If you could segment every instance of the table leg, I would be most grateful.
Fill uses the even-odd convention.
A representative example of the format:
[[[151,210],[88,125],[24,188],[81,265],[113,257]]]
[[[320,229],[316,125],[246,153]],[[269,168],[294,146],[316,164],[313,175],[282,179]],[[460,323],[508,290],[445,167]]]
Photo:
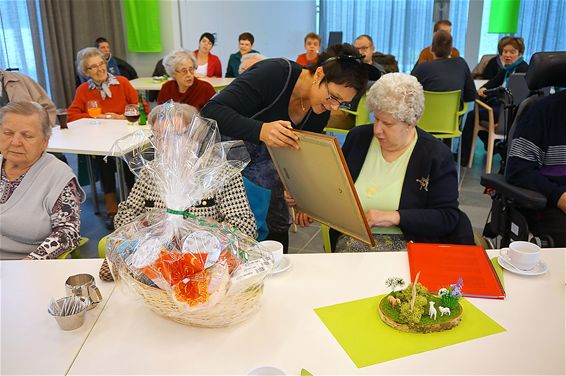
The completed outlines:
[[[128,190],[127,185],[125,179],[125,175],[123,165],[121,159],[122,158],[116,157],[115,156],[116,168],[118,174],[119,196],[119,200],[120,202],[126,200],[128,194]]]
[[[100,213],[98,200],[96,186],[96,179],[94,175],[92,163],[92,158],[90,155],[86,155],[87,169],[90,183],[92,199],[94,204],[94,211],[95,215],[99,215]]]

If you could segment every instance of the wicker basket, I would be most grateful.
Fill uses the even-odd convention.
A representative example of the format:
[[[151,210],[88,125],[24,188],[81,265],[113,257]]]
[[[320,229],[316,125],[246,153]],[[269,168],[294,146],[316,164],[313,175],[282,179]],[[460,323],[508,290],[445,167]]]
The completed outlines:
[[[139,293],[152,310],[158,314],[179,323],[192,326],[213,328],[218,327],[226,327],[244,321],[259,309],[258,301],[262,294],[263,288],[263,280],[255,284],[244,290],[233,293],[229,293],[225,296],[215,305],[209,308],[204,308],[191,311],[186,311],[177,305],[173,300],[169,292],[158,288],[149,286],[137,280],[130,273],[120,273],[121,277]]]

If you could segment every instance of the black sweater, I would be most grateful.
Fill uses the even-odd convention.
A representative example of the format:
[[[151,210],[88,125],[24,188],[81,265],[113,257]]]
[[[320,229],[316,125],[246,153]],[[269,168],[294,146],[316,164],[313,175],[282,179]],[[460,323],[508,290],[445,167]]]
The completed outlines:
[[[505,174],[508,181],[515,185],[540,192],[548,198],[547,207],[555,207],[560,197],[566,190],[566,91],[563,91],[537,102],[518,122],[515,137],[512,142]]]
[[[216,120],[221,134],[236,139],[258,143],[262,123],[280,120],[290,121],[288,110],[289,103],[293,89],[302,71],[302,67],[297,63],[281,58],[275,59],[266,59],[255,64],[232,82],[231,84],[216,95],[205,105],[201,111],[202,116]],[[294,128],[307,130],[320,133],[327,124],[329,116],[328,112],[318,115],[309,110],[301,124],[293,124]]]
[[[451,153],[447,146],[424,131],[417,127],[418,139],[409,161],[403,184],[398,211],[400,215],[400,227],[407,241],[442,243],[454,243],[473,244],[473,236],[470,225],[454,238],[452,233],[460,224],[460,212],[458,208],[458,185],[457,174]],[[366,125],[353,128],[349,133],[342,149],[353,180],[357,180],[367,154],[373,135],[372,125]],[[421,182],[428,178],[426,188]]]

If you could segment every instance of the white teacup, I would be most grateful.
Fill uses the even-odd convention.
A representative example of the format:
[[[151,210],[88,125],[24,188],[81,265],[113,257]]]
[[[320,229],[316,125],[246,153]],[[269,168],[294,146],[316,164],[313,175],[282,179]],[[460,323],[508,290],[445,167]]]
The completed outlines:
[[[277,267],[283,258],[283,247],[282,243],[276,241],[270,240],[266,240],[258,243],[262,248],[263,250],[272,254],[274,259],[274,265]]]
[[[501,250],[500,255],[510,264],[518,269],[526,271],[533,269],[536,266],[540,259],[540,248],[538,245],[524,241],[515,241],[510,244],[509,247]]]

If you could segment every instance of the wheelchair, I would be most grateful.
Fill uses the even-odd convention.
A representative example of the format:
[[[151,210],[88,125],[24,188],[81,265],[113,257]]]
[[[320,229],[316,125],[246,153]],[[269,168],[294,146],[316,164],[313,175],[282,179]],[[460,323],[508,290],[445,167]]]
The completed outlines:
[[[504,145],[505,151],[502,161],[502,168],[499,173],[482,174],[480,183],[492,197],[492,206],[483,231],[483,236],[490,248],[500,248],[507,247],[511,241],[530,241],[542,247],[553,247],[554,243],[552,238],[547,234],[542,233],[536,234],[531,233],[527,220],[523,213],[525,210],[540,211],[546,207],[546,197],[538,192],[518,187],[508,183],[503,173],[508,155],[509,150],[518,122],[538,100],[544,97],[544,93],[550,86],[566,87],[566,52],[540,52],[533,55],[525,78],[531,94],[520,103],[514,114],[511,127],[508,127],[507,141]]]

